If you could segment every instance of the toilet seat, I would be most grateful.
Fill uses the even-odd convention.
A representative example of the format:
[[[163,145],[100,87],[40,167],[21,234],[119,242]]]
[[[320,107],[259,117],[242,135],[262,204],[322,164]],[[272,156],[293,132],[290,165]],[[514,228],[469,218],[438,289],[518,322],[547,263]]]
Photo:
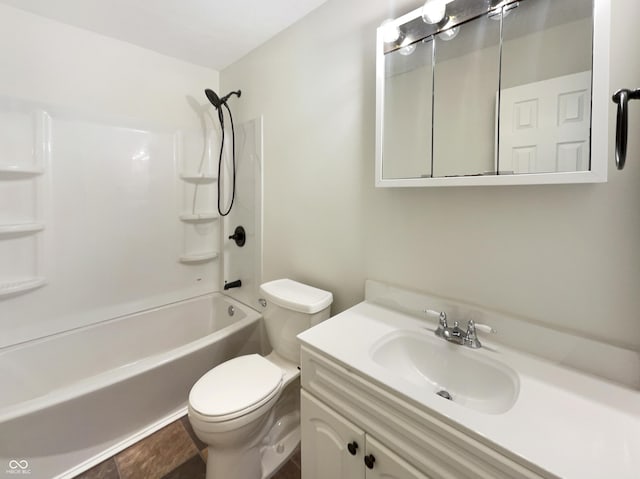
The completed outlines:
[[[250,414],[273,400],[275,396],[279,394],[283,381],[283,370],[258,354],[251,354],[234,358],[223,363],[209,371],[195,383],[189,395],[189,403],[191,410],[197,414],[199,420],[211,423],[218,423],[227,421]]]

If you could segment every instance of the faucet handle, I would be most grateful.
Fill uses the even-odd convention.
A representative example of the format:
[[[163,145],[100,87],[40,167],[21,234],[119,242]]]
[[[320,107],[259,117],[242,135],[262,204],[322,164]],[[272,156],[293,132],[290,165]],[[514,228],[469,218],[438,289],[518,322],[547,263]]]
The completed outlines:
[[[438,319],[438,326],[435,332],[436,336],[443,337],[444,330],[448,329],[447,318],[446,312],[442,312],[428,309],[424,309],[423,311],[427,317],[434,317]]]
[[[446,320],[447,316],[445,312],[437,311],[429,309],[424,309],[423,312],[427,317],[431,317],[439,320],[439,323],[442,324],[446,325]]]
[[[469,320],[466,333],[464,338],[466,345],[474,349],[480,348],[481,344],[477,337],[477,329],[486,333],[497,333],[497,330],[490,326],[482,323],[477,323],[473,320]]]
[[[493,334],[497,334],[497,330],[489,325],[481,323],[476,323],[471,320],[470,323],[473,322],[475,329],[483,332],[489,334],[489,333]]]

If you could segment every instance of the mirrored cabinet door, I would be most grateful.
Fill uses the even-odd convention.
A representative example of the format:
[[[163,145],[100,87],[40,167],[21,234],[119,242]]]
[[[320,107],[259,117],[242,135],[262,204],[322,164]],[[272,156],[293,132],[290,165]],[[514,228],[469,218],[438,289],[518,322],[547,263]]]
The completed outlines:
[[[385,58],[384,99],[384,124],[383,155],[385,159],[383,166],[383,174],[385,178],[401,178],[430,177],[432,173],[432,108],[433,74],[433,41],[428,38],[386,54]]]
[[[587,171],[590,166],[592,48],[592,3],[584,0],[524,0],[506,7],[503,16],[502,66],[500,95],[499,174],[518,174]]]
[[[496,170],[495,155],[496,95],[499,89],[500,71],[500,21],[485,15],[476,19],[442,32],[435,36],[434,115],[433,177],[441,177],[485,174]]]

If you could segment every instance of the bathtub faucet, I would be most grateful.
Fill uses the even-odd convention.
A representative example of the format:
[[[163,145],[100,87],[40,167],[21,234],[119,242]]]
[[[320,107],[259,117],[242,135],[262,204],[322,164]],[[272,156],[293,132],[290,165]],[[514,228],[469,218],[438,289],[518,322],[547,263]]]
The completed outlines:
[[[242,286],[242,284],[241,280],[235,280],[237,281],[228,282],[230,283],[225,282],[224,287],[223,287],[225,291],[234,288],[238,288]]]

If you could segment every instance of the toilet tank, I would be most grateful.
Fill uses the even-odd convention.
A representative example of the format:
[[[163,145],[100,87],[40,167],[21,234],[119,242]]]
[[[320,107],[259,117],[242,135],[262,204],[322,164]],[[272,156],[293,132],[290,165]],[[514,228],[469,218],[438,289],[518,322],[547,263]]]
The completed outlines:
[[[299,365],[300,346],[296,335],[328,318],[333,298],[332,293],[288,279],[280,279],[265,283],[260,286],[261,296],[266,300],[267,305],[263,313],[265,322],[265,326],[269,340],[275,352],[280,356]]]

